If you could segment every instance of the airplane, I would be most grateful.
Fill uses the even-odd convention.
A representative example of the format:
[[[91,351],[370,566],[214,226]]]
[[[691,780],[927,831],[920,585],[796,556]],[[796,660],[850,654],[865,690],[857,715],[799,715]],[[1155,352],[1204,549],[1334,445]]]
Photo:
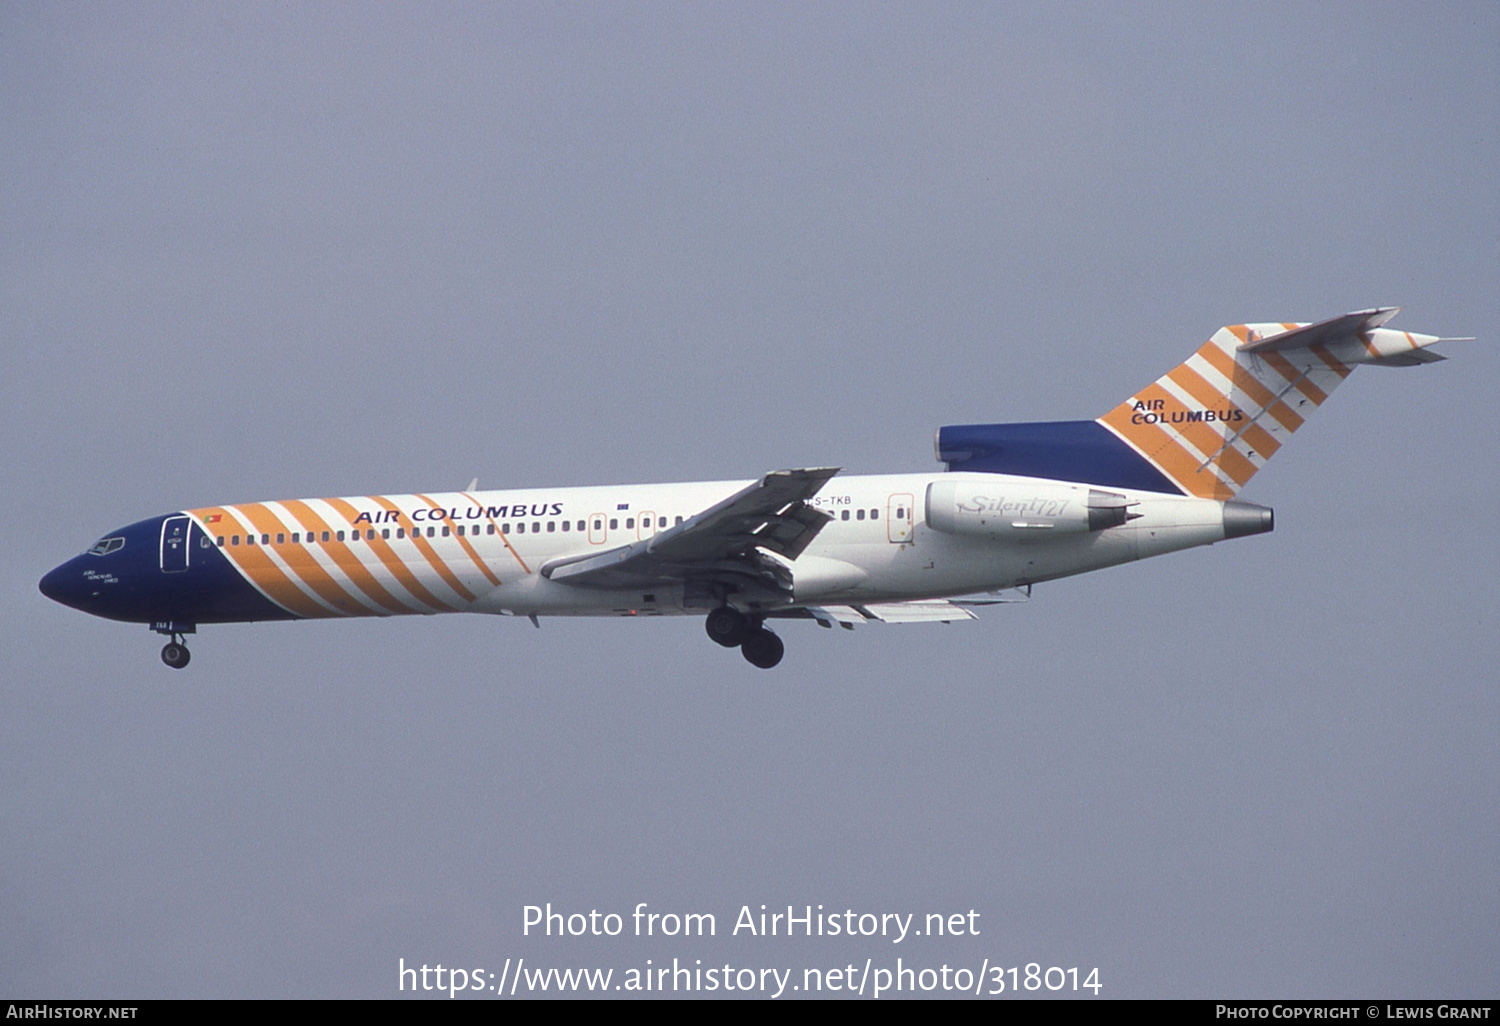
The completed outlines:
[[[1039,583],[1178,550],[1270,532],[1274,511],[1235,496],[1356,366],[1410,367],[1445,359],[1427,347],[1444,339],[1384,327],[1399,307],[1358,311],[1316,323],[1257,323],[1223,327],[1183,363],[1095,420],[945,426],[935,436],[940,472],[837,478],[838,468],[779,469],[756,480],[487,491],[379,495],[234,504],[170,512],[116,530],[42,577],[39,588],[51,600],[101,617],[142,624],[168,638],[160,657],[179,670],[191,659],[184,638],[201,624],[466,612],[529,617],[702,615],[709,638],[763,669],[778,665],[785,647],[766,622],[798,618],[848,628],[870,622],[955,622]]]

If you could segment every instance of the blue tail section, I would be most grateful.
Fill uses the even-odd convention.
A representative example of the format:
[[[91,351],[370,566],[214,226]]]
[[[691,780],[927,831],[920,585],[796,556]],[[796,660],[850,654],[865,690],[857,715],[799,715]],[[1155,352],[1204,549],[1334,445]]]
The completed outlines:
[[[1129,445],[1096,421],[1043,422],[944,426],[937,433],[937,458],[948,464],[948,470],[1000,473],[1180,495],[1185,493]]]

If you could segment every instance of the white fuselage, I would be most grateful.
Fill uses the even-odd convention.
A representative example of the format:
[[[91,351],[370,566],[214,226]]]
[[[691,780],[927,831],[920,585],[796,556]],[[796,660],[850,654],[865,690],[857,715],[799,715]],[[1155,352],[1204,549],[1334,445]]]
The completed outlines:
[[[190,512],[209,538],[254,584],[283,605],[289,587],[302,597],[301,615],[349,616],[460,611],[518,615],[666,615],[704,612],[707,603],[678,584],[613,590],[552,580],[542,571],[552,562],[644,541],[738,492],[751,481],[726,481],[359,497],[218,507]],[[1110,494],[1128,504],[1131,520],[1102,530],[1067,530],[1065,524],[1011,517],[981,533],[959,534],[934,528],[927,511],[932,484],[1021,498],[1065,488],[1086,496],[1089,487],[995,474],[924,474],[834,477],[806,503],[832,518],[790,567],[794,596],[781,607],[919,600],[998,590],[1074,574],[1224,539],[1224,504],[1213,500],[1111,489]]]

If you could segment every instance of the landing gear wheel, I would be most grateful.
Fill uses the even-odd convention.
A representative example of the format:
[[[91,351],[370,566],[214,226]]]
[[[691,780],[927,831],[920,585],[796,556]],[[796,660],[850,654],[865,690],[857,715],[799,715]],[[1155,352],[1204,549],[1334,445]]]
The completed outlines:
[[[742,653],[747,661],[758,668],[769,669],[775,666],[782,660],[784,653],[784,644],[777,635],[764,627],[753,629],[745,638],[741,645]]]
[[[161,652],[161,658],[166,665],[175,669],[181,669],[187,666],[190,660],[190,653],[187,647],[179,642],[173,641],[165,645]]]
[[[705,622],[705,629],[709,637],[719,645],[732,648],[740,645],[755,626],[744,614],[729,606],[721,606],[708,613]]]

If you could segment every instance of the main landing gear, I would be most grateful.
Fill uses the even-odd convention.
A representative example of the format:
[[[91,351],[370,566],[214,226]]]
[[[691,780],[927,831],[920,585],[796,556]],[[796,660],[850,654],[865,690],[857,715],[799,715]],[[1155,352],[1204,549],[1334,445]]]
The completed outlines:
[[[784,645],[778,636],[763,626],[761,618],[749,616],[729,606],[722,606],[710,611],[705,620],[705,629],[711,639],[724,647],[739,647],[746,660],[758,668],[768,669],[777,665],[784,656]]]

